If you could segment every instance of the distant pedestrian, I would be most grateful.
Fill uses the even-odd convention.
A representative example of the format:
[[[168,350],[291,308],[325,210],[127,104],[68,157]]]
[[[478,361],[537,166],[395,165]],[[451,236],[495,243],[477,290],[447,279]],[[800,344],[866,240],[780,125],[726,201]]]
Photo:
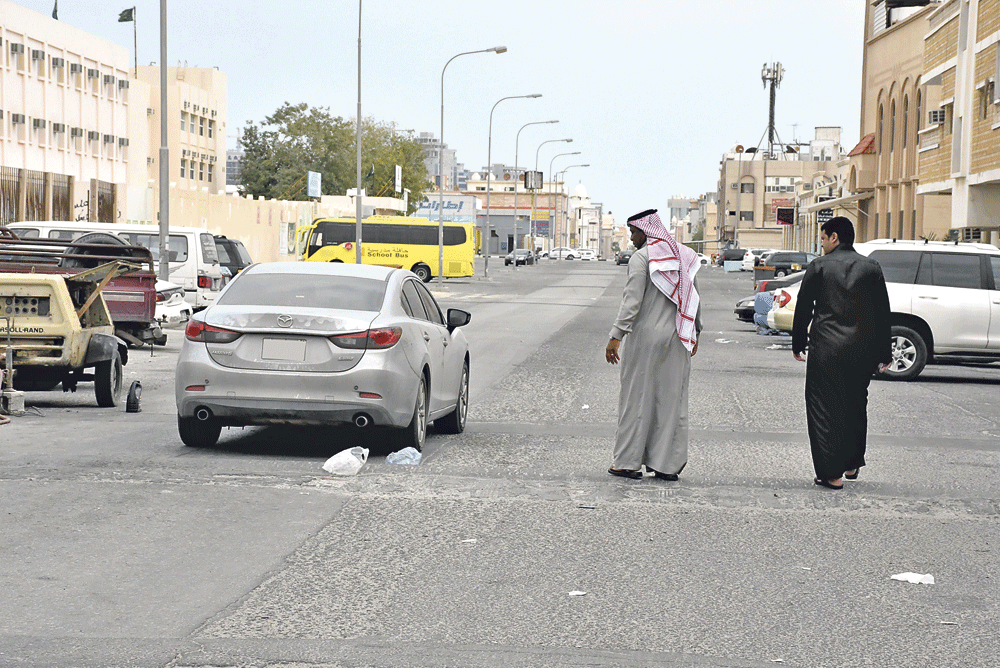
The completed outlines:
[[[817,484],[832,489],[843,489],[843,478],[857,479],[860,467],[865,465],[868,387],[874,371],[884,372],[891,360],[890,309],[885,281],[879,263],[856,252],[853,247],[855,233],[851,220],[836,216],[821,226],[821,239],[824,255],[808,265],[797,298],[793,324],[793,353],[796,360],[804,361],[803,352],[808,348],[805,394],[808,428]]]
[[[688,393],[691,358],[698,350],[697,338],[702,328],[699,297],[695,277],[701,265],[696,252],[677,243],[661,222],[655,210],[646,210],[627,219],[632,242],[636,249],[628,263],[628,274],[622,302],[606,348],[606,360],[613,365],[622,362],[618,425],[610,474],[628,478],[642,478],[642,465],[659,478],[675,481],[687,462],[688,432]],[[624,350],[619,350],[624,338]]]

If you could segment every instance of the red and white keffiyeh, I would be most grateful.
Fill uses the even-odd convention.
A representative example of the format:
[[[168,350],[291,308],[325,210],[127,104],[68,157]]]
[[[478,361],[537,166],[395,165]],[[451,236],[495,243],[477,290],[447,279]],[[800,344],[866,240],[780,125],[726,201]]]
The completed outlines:
[[[653,284],[677,306],[676,327],[680,340],[689,351],[693,350],[697,337],[695,321],[700,299],[692,282],[701,265],[697,253],[691,249],[676,242],[661,221],[655,210],[639,218],[629,219],[628,225],[636,227],[644,232],[647,238],[650,277]]]

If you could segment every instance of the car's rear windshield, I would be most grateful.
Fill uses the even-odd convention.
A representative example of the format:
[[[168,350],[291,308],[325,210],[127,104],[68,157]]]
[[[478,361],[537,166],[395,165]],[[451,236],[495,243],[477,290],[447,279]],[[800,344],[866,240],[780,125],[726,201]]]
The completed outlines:
[[[311,274],[252,274],[242,273],[217,300],[216,304],[231,306],[236,305],[336,309],[366,311],[379,311],[384,298],[386,281],[349,276],[330,276]]]

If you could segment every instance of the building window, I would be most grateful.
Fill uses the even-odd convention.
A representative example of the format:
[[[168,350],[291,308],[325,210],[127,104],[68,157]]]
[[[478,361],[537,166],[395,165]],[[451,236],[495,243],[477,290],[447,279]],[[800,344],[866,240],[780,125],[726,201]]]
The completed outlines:
[[[195,177],[195,164],[194,160],[191,160],[189,164],[189,178],[193,180]]]
[[[877,128],[877,139],[878,153],[881,154],[883,150],[883,132],[884,112],[884,108],[881,104],[878,109]]]
[[[187,118],[188,114],[185,112],[181,112],[181,116],[180,127],[181,131],[186,131],[187,122]]]
[[[917,93],[916,112],[916,129],[918,134],[922,127],[922,94],[919,90]]]
[[[205,163],[200,161],[199,166],[199,181],[204,181]]]
[[[887,212],[886,217],[886,229],[885,227],[886,238],[892,238],[892,219],[891,212]]]
[[[994,95],[994,81],[986,81],[980,90],[980,111],[979,118],[982,120],[986,120],[990,118],[991,114],[991,106]]]
[[[894,148],[895,135],[896,115],[896,104],[894,100],[891,104],[890,113],[890,139],[889,152],[892,152]]]
[[[204,136],[205,126],[205,118],[203,117],[199,117],[199,134],[200,136]]]
[[[740,183],[740,193],[749,193],[751,194],[755,192],[754,187],[755,184],[752,182]]]
[[[214,134],[214,130],[215,122],[214,120],[210,120],[208,126],[208,136],[210,139],[213,138]]]
[[[213,169],[214,165],[212,164],[208,164],[208,168],[207,179],[209,183],[213,183]]]
[[[181,159],[180,166],[181,164],[180,173],[180,177],[183,179],[186,175],[186,171],[187,163],[186,159]]]
[[[754,211],[741,211],[739,217],[740,220],[743,221],[753,222],[754,218]]]
[[[907,148],[908,121],[908,97],[904,97],[902,117],[902,148]]]

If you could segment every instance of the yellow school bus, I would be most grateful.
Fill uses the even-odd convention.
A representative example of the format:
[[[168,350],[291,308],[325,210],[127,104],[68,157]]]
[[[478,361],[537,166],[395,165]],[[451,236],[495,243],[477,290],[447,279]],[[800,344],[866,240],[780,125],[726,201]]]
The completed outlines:
[[[412,271],[426,283],[437,275],[439,263],[439,229],[438,222],[420,218],[389,216],[372,216],[362,221],[362,263],[401,267]],[[303,260],[308,261],[356,263],[356,222],[350,218],[320,218],[298,232],[300,241],[304,241]],[[474,275],[475,236],[472,223],[445,222],[444,227],[444,277],[469,277]]]

